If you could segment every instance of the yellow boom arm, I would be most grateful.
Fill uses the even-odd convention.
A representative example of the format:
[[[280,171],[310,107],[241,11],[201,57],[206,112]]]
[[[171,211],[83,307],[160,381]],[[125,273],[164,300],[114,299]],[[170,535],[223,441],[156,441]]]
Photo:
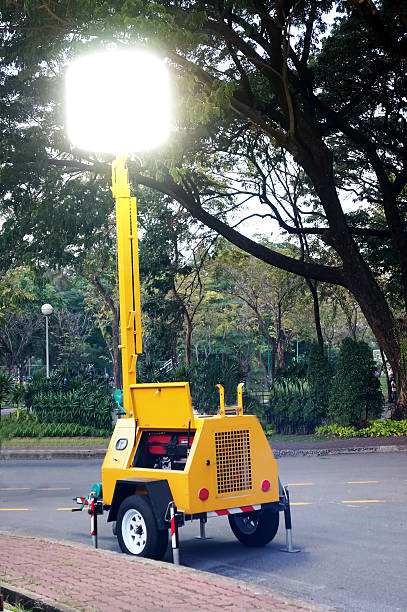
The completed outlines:
[[[116,202],[118,263],[119,279],[120,311],[121,348],[123,385],[123,408],[128,416],[134,416],[130,386],[136,384],[136,365],[138,355],[142,353],[142,340],[140,294],[138,245],[137,232],[137,205],[136,198],[130,196],[130,186],[128,180],[128,172],[125,155],[118,155],[112,164],[112,192]]]

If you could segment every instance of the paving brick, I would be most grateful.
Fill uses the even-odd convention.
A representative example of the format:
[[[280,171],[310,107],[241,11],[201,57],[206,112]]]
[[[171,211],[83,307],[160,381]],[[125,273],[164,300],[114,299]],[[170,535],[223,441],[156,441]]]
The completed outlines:
[[[293,602],[286,603],[283,597],[273,592],[251,588],[249,584],[169,564],[134,558],[122,554],[64,542],[60,542],[0,533],[1,575],[5,582],[30,591],[39,597],[46,597],[72,608],[89,612],[125,612],[134,610],[152,612],[163,610],[167,612],[193,612],[197,610],[216,612],[233,608],[233,612],[256,611],[293,612]],[[300,602],[303,610],[315,610],[320,608]]]

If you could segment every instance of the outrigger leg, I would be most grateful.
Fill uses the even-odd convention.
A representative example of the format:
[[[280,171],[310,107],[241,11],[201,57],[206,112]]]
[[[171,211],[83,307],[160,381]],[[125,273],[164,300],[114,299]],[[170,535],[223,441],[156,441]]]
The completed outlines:
[[[180,566],[179,545],[178,522],[177,509],[174,502],[170,502],[170,515],[171,537],[171,541],[173,557],[173,563]]]
[[[292,536],[292,528],[290,507],[289,492],[287,487],[283,487],[284,495],[284,512],[286,535],[286,547],[282,548],[281,547],[281,551],[291,553],[297,553],[301,550],[293,547]]]
[[[197,538],[195,539],[208,540],[206,539],[211,539],[206,536],[206,527],[207,519],[206,514],[200,517],[200,535],[195,537]]]

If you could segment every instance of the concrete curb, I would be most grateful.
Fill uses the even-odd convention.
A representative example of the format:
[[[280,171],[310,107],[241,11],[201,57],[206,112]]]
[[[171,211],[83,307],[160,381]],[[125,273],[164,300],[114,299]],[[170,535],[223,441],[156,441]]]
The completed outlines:
[[[0,460],[13,460],[17,459],[26,460],[32,460],[39,459],[43,460],[66,459],[104,459],[107,449],[107,448],[102,449],[98,448],[94,449],[88,448],[74,448],[70,447],[57,449],[43,447],[21,448],[3,447],[0,451]]]
[[[7,602],[5,605],[5,610],[7,610],[7,603],[14,606],[20,605],[26,610],[46,612],[80,612],[76,609],[57,602],[46,597],[40,596],[33,592],[26,589],[18,588],[5,584],[2,582],[0,587],[3,595]]]
[[[45,460],[68,459],[76,460],[91,459],[104,459],[107,449],[95,448],[96,449],[84,448],[62,448],[58,449],[42,447],[24,448],[19,449],[10,447],[0,449],[0,461],[5,460]],[[403,452],[407,452],[407,445],[395,445],[384,445],[360,447],[338,448],[312,448],[290,449],[273,449],[274,456],[277,458],[291,456],[321,456],[341,454],[374,453]]]
[[[330,448],[307,449],[273,449],[273,453],[275,458],[291,456],[321,456],[341,454],[355,454],[401,452],[407,452],[407,446],[403,445],[384,445],[382,446],[361,447],[345,448],[336,448],[328,449]]]

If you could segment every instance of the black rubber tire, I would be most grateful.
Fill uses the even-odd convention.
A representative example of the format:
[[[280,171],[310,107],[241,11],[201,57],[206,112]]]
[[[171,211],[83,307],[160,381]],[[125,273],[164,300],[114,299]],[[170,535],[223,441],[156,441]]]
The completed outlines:
[[[265,508],[264,510],[228,515],[229,523],[234,534],[238,540],[247,546],[254,547],[264,546],[273,540],[278,530],[279,522],[279,513]]]
[[[159,530],[150,504],[146,496],[133,495],[124,499],[119,508],[116,523],[117,536],[120,548],[125,553],[135,556],[149,558],[157,560],[162,559],[166,551],[168,544],[168,530]]]

